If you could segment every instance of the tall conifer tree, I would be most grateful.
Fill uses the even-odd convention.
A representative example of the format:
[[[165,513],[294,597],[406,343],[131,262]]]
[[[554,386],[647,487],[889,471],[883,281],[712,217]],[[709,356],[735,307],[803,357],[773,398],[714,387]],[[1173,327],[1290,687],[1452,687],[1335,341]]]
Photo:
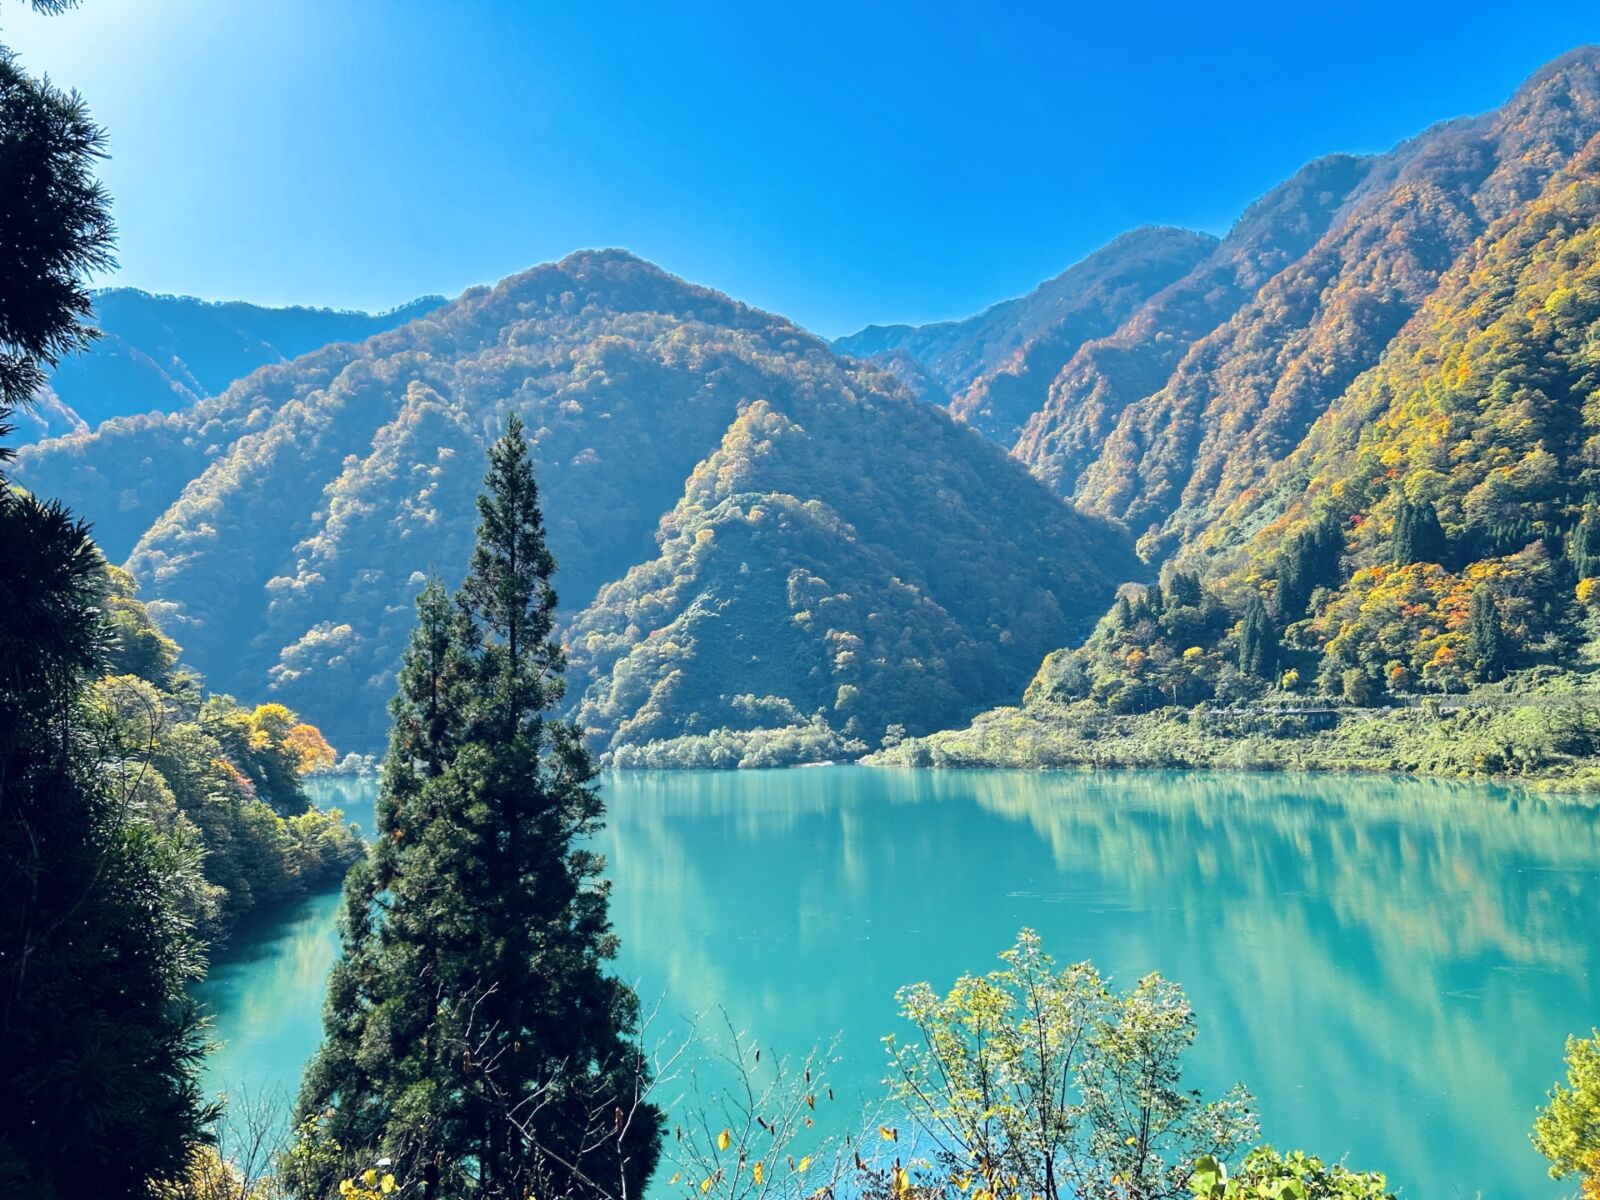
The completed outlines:
[[[536,485],[521,423],[514,416],[492,449],[469,576],[452,604],[435,581],[418,598],[419,623],[403,664],[381,789],[376,846],[348,880],[343,921],[344,955],[330,982],[323,1046],[308,1070],[301,1097],[301,1120],[317,1123],[313,1141],[343,1148],[301,1187],[315,1192],[383,1154],[427,1197],[620,1196],[641,1191],[658,1155],[662,1114],[644,1099],[649,1070],[635,1042],[639,1006],[631,990],[603,969],[616,950],[599,857],[582,844],[602,825],[603,808],[578,731],[552,715],[562,696],[564,657],[553,633],[556,598]]]
[[[1507,647],[1501,620],[1493,591],[1489,585],[1481,583],[1472,591],[1469,614],[1469,648],[1480,681],[1494,681],[1503,677],[1506,669]]]
[[[1402,497],[1397,506],[1392,544],[1392,556],[1395,564],[1401,566],[1417,563],[1442,563],[1448,555],[1448,540],[1433,504],[1425,500],[1418,504],[1414,504]]]
[[[1246,674],[1269,681],[1274,677],[1279,648],[1277,632],[1260,594],[1255,594],[1251,598],[1242,621],[1239,650],[1239,667]]]
[[[0,626],[0,1195],[47,1200],[70,1196],[148,1198],[151,1184],[180,1176],[208,1116],[193,1075],[201,1047],[197,1013],[184,992],[200,968],[201,953],[184,913],[197,907],[198,857],[149,821],[123,763],[116,725],[92,700],[90,685],[108,668],[107,569],[85,526],[62,506],[16,492],[0,472],[0,584],[7,605]],[[92,340],[86,273],[110,262],[112,227],[106,195],[94,177],[104,138],[78,98],[31,77],[0,47],[0,392],[0,440],[15,409],[29,404],[49,365]],[[58,0],[34,0],[40,12],[64,7]],[[12,454],[0,444],[0,470]]]

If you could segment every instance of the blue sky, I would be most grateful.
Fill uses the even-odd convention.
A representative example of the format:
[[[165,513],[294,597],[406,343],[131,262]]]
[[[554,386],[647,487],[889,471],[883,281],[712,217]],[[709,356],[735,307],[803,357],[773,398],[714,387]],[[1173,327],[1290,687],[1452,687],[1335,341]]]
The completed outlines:
[[[1378,151],[1442,118],[1494,107],[1542,62],[1600,35],[1600,11],[1585,3],[1186,3],[909,5],[878,3],[500,3],[482,0],[91,0],[65,16],[39,18],[16,0],[0,0],[0,36],[33,69],[82,91],[112,139],[105,171],[120,229],[120,270],[107,281],[211,297],[378,308],[427,292],[453,293],[584,246],[623,245],[677,272],[836,336],[870,322],[958,317],[1032,286],[1127,228],[1157,221],[1222,232],[1247,203],[1308,159],[1329,151]]]

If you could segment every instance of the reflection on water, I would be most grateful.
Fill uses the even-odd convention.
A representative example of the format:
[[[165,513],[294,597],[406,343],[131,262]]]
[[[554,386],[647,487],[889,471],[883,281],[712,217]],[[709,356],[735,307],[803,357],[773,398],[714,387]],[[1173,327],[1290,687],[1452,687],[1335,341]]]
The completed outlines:
[[[1533,1109],[1559,1071],[1564,1035],[1600,1023],[1600,814],[1501,790],[1424,781],[1129,772],[1047,775],[905,772],[831,768],[736,774],[631,774],[606,777],[612,823],[600,840],[614,881],[613,918],[625,945],[620,967],[664,1013],[663,1023],[720,1004],[770,1047],[799,1053],[843,1030],[840,1093],[875,1094],[881,1071],[879,1036],[895,1029],[893,990],[917,978],[944,985],[963,969],[985,969],[1023,924],[1037,927],[1058,959],[1089,957],[1125,982],[1156,968],[1185,985],[1202,1023],[1194,1077],[1209,1088],[1243,1080],[1260,1098],[1269,1139],[1387,1169],[1408,1195],[1512,1197],[1555,1194],[1525,1136]],[[291,1089],[317,1035],[322,984],[334,952],[332,896],[267,935],[249,957],[220,963],[204,990],[227,1044],[209,1065],[214,1085]],[[336,802],[370,818],[370,784]]]

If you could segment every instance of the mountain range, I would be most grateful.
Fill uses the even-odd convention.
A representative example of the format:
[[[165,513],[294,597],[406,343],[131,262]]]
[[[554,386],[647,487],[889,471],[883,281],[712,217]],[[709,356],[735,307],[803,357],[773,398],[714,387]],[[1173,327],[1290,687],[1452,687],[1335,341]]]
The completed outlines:
[[[394,328],[271,363],[181,410],[123,418],[22,451],[19,478],[88,514],[108,555],[128,564],[153,612],[219,690],[268,691],[319,723],[342,750],[374,748],[415,591],[431,566],[452,579],[462,570],[484,445],[514,408],[531,430],[564,595],[573,711],[613,763],[735,765],[842,756],[961,722],[982,709],[1028,695],[1042,700],[1219,695],[1234,657],[1255,663],[1258,687],[1349,689],[1352,670],[1383,694],[1470,684],[1467,596],[1489,588],[1517,667],[1573,667],[1598,636],[1582,583],[1600,572],[1600,511],[1587,516],[1600,481],[1599,258],[1600,51],[1585,47],[1542,69],[1495,112],[1439,123],[1383,155],[1334,154],[1308,164],[1247,209],[1223,238],[1163,227],[1132,230],[1028,294],[959,322],[873,326],[833,343],[618,251],[583,252],[415,314]],[[1161,571],[1204,621],[1111,606],[1120,586]],[[1254,642],[1264,619],[1296,668],[1279,678]]]
[[[153,613],[218,690],[271,695],[308,713],[341,749],[376,749],[416,593],[430,568],[459,577],[471,542],[485,447],[514,408],[529,427],[570,626],[572,699],[603,749],[717,736],[720,747],[777,731],[832,747],[875,745],[892,726],[926,733],[1018,691],[1048,649],[1081,635],[1136,564],[1127,537],[1110,522],[1080,515],[999,449],[875,368],[841,359],[796,325],[677,279],[623,251],[585,252],[480,289],[390,332],[260,369],[215,397],[178,412],[112,420],[93,433],[24,449],[17,472],[29,488],[72,497],[112,558],[126,561]]]
[[[209,302],[186,296],[155,295],[132,288],[109,288],[93,292],[93,324],[101,335],[91,352],[66,357],[52,372],[34,407],[18,415],[17,435],[23,442],[92,429],[112,417],[181,409],[218,392],[262,365],[288,361],[333,342],[355,342],[395,327],[440,306],[445,298],[430,295],[380,314],[297,306],[272,308],[241,302]]]

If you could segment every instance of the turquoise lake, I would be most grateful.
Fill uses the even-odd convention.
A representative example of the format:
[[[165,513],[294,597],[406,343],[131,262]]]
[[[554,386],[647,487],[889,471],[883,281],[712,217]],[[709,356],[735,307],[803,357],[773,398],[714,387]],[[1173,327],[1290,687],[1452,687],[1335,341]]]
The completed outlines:
[[[1571,1191],[1547,1179],[1526,1135],[1535,1109],[1561,1070],[1564,1037],[1600,1024],[1600,811],[1491,787],[1401,779],[1132,772],[1057,774],[922,772],[833,767],[768,772],[605,775],[610,824],[599,842],[609,860],[614,924],[624,943],[617,970],[635,982],[662,1035],[718,1005],[771,1051],[798,1056],[838,1035],[840,1116],[879,1094],[883,1034],[900,1033],[893,993],[917,979],[945,987],[962,971],[987,971],[1024,925],[1037,929],[1059,962],[1089,958],[1123,985],[1154,969],[1183,984],[1201,1023],[1188,1081],[1211,1092],[1241,1081],[1258,1097],[1265,1139],[1388,1172],[1403,1197],[1555,1197]],[[323,984],[335,952],[335,895],[326,895],[273,926],[241,932],[198,992],[216,1018],[209,1088],[287,1098],[318,1039]],[[318,796],[370,829],[372,784],[324,784]]]

